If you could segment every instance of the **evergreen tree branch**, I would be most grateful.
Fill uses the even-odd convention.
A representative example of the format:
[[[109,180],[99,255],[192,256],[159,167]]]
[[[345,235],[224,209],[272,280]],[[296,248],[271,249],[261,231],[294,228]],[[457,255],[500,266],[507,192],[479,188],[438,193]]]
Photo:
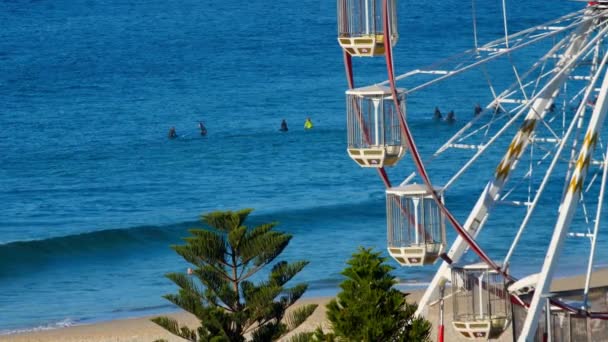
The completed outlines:
[[[290,338],[288,342],[309,342],[316,341],[315,338],[315,333],[313,332],[304,332],[296,334]]]
[[[225,233],[229,233],[231,229],[242,226],[244,222],[253,209],[245,209],[234,212],[232,211],[216,211],[208,214],[202,215],[202,221],[204,222],[209,226]]]
[[[318,306],[317,304],[307,304],[309,305],[304,305],[298,308],[293,310],[285,319],[288,332],[295,329],[303,323],[311,316]]]
[[[262,266],[270,263],[280,254],[290,241],[291,235],[283,233],[271,231],[269,231],[254,237],[245,239],[241,244],[240,252],[241,258],[241,264],[244,265],[253,262],[255,266]]]
[[[219,262],[223,262],[223,257],[226,252],[226,242],[223,234],[219,234],[205,229],[190,229],[189,231],[193,236],[182,239],[186,242],[186,245],[177,245],[171,246],[174,250],[190,263],[200,266],[202,262],[207,263],[214,264]]]
[[[150,320],[162,327],[166,330],[175,335],[185,339],[192,342],[197,342],[198,338],[196,332],[191,330],[185,326],[179,326],[178,322],[172,318],[166,317],[157,317]]]
[[[245,275],[241,275],[239,278],[239,281],[243,281],[247,279],[264,267],[261,265],[259,266],[252,267],[248,269]]]
[[[179,286],[182,291],[186,291],[190,295],[199,297],[203,294],[201,290],[194,282],[191,278],[186,275],[182,273],[169,273],[165,276],[174,282],[178,286]]]
[[[282,237],[280,234],[267,237],[265,239],[261,239],[245,247],[240,252],[245,253],[243,250],[245,248],[250,248],[254,247],[258,254],[250,259],[254,265],[247,269],[247,272],[239,277],[239,280],[246,280],[252,275],[258,272],[262,268],[273,261],[282,251],[286,247],[292,237],[286,234]]]
[[[199,298],[191,297],[181,291],[178,295],[170,294],[164,295],[163,297],[175,305],[192,314],[200,318],[202,311],[202,307]]]
[[[230,282],[226,280],[212,268],[208,267],[201,269],[195,270],[195,273],[200,280],[205,286],[208,291],[211,291],[216,300],[219,299],[224,305],[226,309],[233,312],[238,311],[238,307],[234,304],[237,299],[234,292],[230,287]]]
[[[274,265],[270,275],[270,281],[280,286],[284,285],[303,269],[310,262],[304,261],[300,261],[292,263],[291,264],[285,261],[283,261]]]
[[[242,280],[246,279],[250,276],[249,269],[249,263],[253,260],[256,255],[255,253],[258,247],[254,247],[251,251],[252,245],[260,244],[257,240],[264,238],[264,235],[271,231],[276,225],[276,223],[270,223],[266,224],[263,224],[254,228],[254,229],[246,234],[243,238],[247,242],[239,241],[239,248],[243,244],[245,244],[245,250],[240,250],[241,262],[237,266],[242,269],[237,279]],[[251,272],[251,274],[256,273],[259,268]],[[247,273],[249,275],[246,277],[242,276]]]
[[[284,325],[279,322],[274,321],[274,322],[262,325],[255,330],[252,334],[251,342],[261,342],[274,341],[278,339],[281,335],[284,330]]]
[[[265,317],[275,318],[278,304],[274,300],[282,291],[281,287],[270,284],[264,284],[255,287],[255,289],[251,290],[248,296],[249,298],[247,305],[251,311],[250,314],[254,319]]]
[[[263,224],[262,224],[254,228],[246,234],[246,238],[247,240],[251,240],[265,234],[273,229],[278,223],[274,222]]]
[[[233,252],[231,252],[231,256],[234,257],[239,254],[237,252],[240,246],[241,242],[246,235],[247,231],[247,227],[245,226],[239,226],[241,227],[237,227],[228,233],[228,241],[233,250]]]
[[[280,301],[282,305],[286,308],[292,305],[298,300],[299,300],[308,288],[308,284],[299,284],[282,292],[285,293],[281,297]]]

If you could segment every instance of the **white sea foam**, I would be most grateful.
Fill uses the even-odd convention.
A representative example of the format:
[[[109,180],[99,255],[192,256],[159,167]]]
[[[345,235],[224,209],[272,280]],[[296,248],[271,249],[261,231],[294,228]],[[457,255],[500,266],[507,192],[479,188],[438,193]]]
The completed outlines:
[[[24,333],[50,330],[68,327],[76,325],[76,321],[70,318],[66,318],[62,320],[52,323],[31,328],[1,330],[0,335],[7,335]]]

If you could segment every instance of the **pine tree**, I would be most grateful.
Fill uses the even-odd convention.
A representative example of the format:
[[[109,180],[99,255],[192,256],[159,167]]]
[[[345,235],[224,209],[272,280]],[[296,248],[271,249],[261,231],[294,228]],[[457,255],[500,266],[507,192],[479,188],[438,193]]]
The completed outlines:
[[[172,246],[175,251],[194,267],[191,276],[181,273],[171,273],[166,276],[179,287],[179,294],[165,294],[164,298],[196,316],[201,321],[201,326],[194,330],[187,327],[168,317],[158,317],[151,320],[170,332],[189,341],[228,341],[232,342],[245,341],[247,336],[252,341],[275,341],[302,323],[316,309],[316,305],[306,305],[294,310],[286,317],[286,310],[298,300],[307,289],[307,284],[298,284],[287,289],[284,285],[306,266],[309,262],[301,261],[290,263],[283,261],[274,264],[266,281],[262,281],[257,284],[248,279],[274,260],[285,248],[293,236],[273,230],[277,223],[263,224],[251,229],[243,224],[252,210],[246,209],[238,211],[218,211],[201,216],[208,229],[190,229],[192,236],[184,238],[185,244]]]
[[[393,268],[385,263],[386,259],[369,249],[360,248],[347,263],[350,266],[343,270],[342,274],[348,278],[340,284],[342,290],[334,300],[327,304],[327,316],[333,328],[333,334],[324,335],[322,331],[318,331],[316,335],[318,340],[322,339],[328,341],[337,340],[360,341],[428,341],[431,326],[429,322],[419,317],[413,317],[417,306],[406,303],[406,295],[392,287],[397,282],[390,272]]]

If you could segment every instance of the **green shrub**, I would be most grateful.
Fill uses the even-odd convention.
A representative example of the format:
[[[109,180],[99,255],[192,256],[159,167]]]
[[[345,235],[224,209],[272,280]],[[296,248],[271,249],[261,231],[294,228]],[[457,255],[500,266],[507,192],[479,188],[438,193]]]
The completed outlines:
[[[431,324],[422,318],[413,316],[417,306],[405,302],[407,295],[393,288],[396,283],[395,278],[389,273],[393,268],[385,263],[387,259],[369,249],[360,248],[347,263],[349,266],[343,270],[342,274],[348,278],[340,284],[342,290],[334,300],[327,304],[327,316],[333,328],[333,333],[325,334],[321,331],[317,331],[315,339],[329,341],[338,340],[375,342],[376,341],[428,341],[430,332]]]

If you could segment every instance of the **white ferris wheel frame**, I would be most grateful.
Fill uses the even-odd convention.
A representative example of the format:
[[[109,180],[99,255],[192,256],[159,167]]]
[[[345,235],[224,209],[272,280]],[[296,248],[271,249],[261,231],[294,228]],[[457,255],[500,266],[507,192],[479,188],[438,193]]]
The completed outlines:
[[[523,117],[524,123],[515,135],[509,148],[499,164],[494,178],[487,184],[462,227],[475,239],[484,226],[492,207],[501,200],[501,196],[511,172],[530,143],[538,138],[555,144],[556,150],[548,170],[538,188],[533,200],[526,202],[528,210],[504,262],[505,268],[540,197],[551,173],[566,145],[568,139],[576,126],[581,123],[586,104],[602,72],[606,68],[606,75],[603,80],[598,99],[588,124],[585,139],[580,149],[577,163],[571,173],[570,186],[561,200],[559,213],[547,254],[540,273],[534,277],[534,293],[519,340],[526,341],[531,339],[536,329],[542,308],[549,293],[549,288],[559,254],[581,195],[582,188],[608,107],[608,83],[607,52],[601,62],[595,61],[595,74],[586,76],[570,74],[583,58],[593,53],[608,35],[608,27],[602,19],[608,15],[601,7],[580,10],[544,24],[533,27],[475,48],[431,68],[417,69],[396,77],[396,81],[403,82],[412,81],[413,85],[405,88],[406,94],[411,94],[477,67],[482,67],[489,62],[545,39],[569,32],[568,36],[554,46],[543,58],[557,58],[556,67],[545,74],[549,80],[532,97],[528,97],[525,89],[532,84],[523,82],[514,66],[514,72],[517,78],[517,84],[497,95],[492,88],[494,99],[485,109],[506,104],[518,104],[516,112],[501,129],[481,145],[458,144],[457,139],[465,133],[479,117],[474,118],[461,129],[434,153],[433,158],[450,148],[465,148],[477,150],[473,157],[446,183],[445,189],[454,183],[510,126]],[[563,84],[570,79],[589,81],[581,102],[567,130],[561,137],[556,134],[554,138],[539,138],[534,135],[536,123],[544,124],[544,117],[558,95]],[[427,312],[428,306],[442,299],[441,294],[450,278],[450,263],[443,262],[420,301],[416,314],[421,315]],[[584,292],[586,305],[601,208],[608,168],[604,167],[594,231],[585,235],[591,237],[591,249]],[[457,263],[470,246],[459,235],[447,253],[447,259]],[[408,184],[416,174],[411,174],[401,184]],[[427,79],[416,83],[418,77]],[[565,50],[559,55],[555,55],[560,49]],[[387,85],[388,80],[377,85]],[[537,62],[531,70],[539,67]],[[550,156],[548,151],[544,158]]]

